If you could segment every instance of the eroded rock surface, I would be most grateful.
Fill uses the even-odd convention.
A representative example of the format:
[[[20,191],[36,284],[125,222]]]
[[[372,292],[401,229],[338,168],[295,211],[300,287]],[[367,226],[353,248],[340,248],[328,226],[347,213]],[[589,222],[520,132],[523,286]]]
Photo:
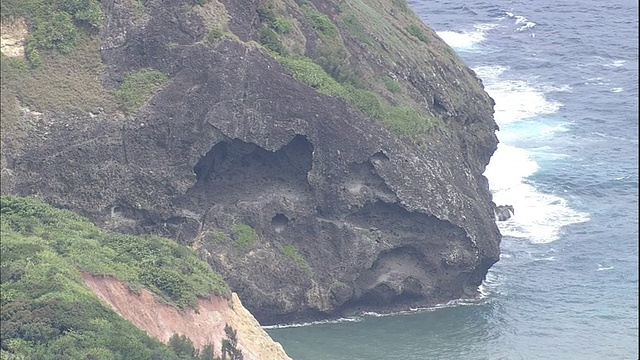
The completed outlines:
[[[225,9],[232,34],[211,45],[203,41],[211,20],[190,1],[145,1],[145,12],[137,16],[121,1],[105,2],[106,19],[102,34],[102,56],[108,70],[103,83],[115,89],[127,73],[150,67],[168,74],[172,79],[136,113],[126,116],[115,113],[72,114],[44,109],[22,112],[19,125],[3,132],[2,192],[38,196],[55,205],[78,211],[105,228],[126,232],[160,234],[194,247],[225,279],[262,324],[323,318],[367,310],[386,311],[474,296],[489,267],[498,260],[500,235],[494,221],[494,208],[483,171],[497,145],[492,102],[471,70],[429,29],[421,25],[431,42],[426,45],[405,34],[403,21],[412,17],[388,10],[390,3],[381,2],[379,11],[416,49],[416,53],[398,53],[397,45],[374,36],[369,47],[339,28],[350,61],[371,78],[389,75],[402,85],[410,104],[441,119],[443,125],[423,135],[422,146],[390,131],[386,126],[335,97],[323,94],[293,78],[272,55],[258,45],[258,2],[224,1],[206,6]],[[320,36],[305,22],[298,6],[283,2],[291,11],[297,36],[304,36],[304,53],[311,56]],[[316,7],[338,24],[340,14],[337,4],[317,1]],[[237,225],[249,225],[257,234],[243,244]],[[379,89],[383,97],[395,101],[391,93]]]

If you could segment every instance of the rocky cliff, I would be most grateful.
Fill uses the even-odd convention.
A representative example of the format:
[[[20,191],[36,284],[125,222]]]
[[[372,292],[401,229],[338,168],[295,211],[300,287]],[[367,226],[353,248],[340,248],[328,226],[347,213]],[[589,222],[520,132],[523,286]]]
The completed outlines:
[[[103,0],[101,22],[76,41],[74,49],[65,54],[43,52],[42,66],[34,68],[33,51],[29,70],[20,61],[3,58],[2,141],[2,193],[37,195],[56,206],[75,210],[102,227],[122,232],[159,234],[195,248],[214,270],[220,273],[262,325],[330,317],[366,310],[382,311],[428,305],[475,295],[489,267],[498,260],[500,235],[494,221],[494,207],[483,172],[497,146],[492,100],[483,90],[481,81],[431,29],[423,25],[402,0],[346,1],[269,0],[263,1]]]

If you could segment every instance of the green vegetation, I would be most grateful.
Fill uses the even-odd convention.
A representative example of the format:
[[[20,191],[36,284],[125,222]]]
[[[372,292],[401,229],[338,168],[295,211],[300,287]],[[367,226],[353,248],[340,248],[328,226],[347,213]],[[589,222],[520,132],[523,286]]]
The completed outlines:
[[[271,28],[267,27],[263,27],[260,32],[260,43],[266,47],[269,50],[277,54],[286,56],[287,52],[283,45],[281,40],[277,33]]]
[[[387,76],[386,76],[382,79],[388,91],[392,93],[398,93],[402,90],[398,82]]]
[[[57,111],[86,114],[94,107],[101,107],[108,112],[116,109],[116,101],[112,93],[104,88],[101,81],[105,71],[101,59],[99,49],[99,38],[84,38],[78,41],[72,53],[68,54],[52,53],[40,67],[30,69],[27,61],[3,56],[0,62],[1,69],[0,94],[2,101],[2,126],[17,123],[19,110],[18,104],[35,111]]]
[[[222,359],[235,360],[242,360],[243,358],[242,351],[237,348],[237,332],[233,328],[226,324],[224,329],[226,337],[222,342]]]
[[[215,242],[226,243],[224,242],[229,242],[231,239],[230,235],[224,232],[220,231],[215,231],[214,233],[213,231],[212,237]]]
[[[205,36],[205,41],[209,44],[214,44],[218,42],[224,35],[223,31],[218,27],[214,27],[209,30]]]
[[[297,266],[306,271],[310,272],[311,269],[305,257],[300,254],[295,246],[287,244],[282,246],[283,255],[294,262]]]
[[[214,357],[214,347],[211,343],[207,345],[201,350],[196,349],[190,339],[183,335],[174,334],[169,341],[169,347],[177,354],[180,359],[216,360],[242,360],[243,358],[242,351],[237,348],[237,340],[236,331],[227,324],[226,323],[224,330],[227,338],[223,340],[221,349],[222,357]]]
[[[397,134],[405,137],[417,143],[420,143],[420,135],[429,131],[434,127],[442,125],[438,119],[425,117],[411,108],[400,106],[393,106],[374,92],[356,87],[350,84],[342,84],[326,73],[323,68],[308,58],[297,56],[289,56],[287,57],[277,57],[281,64],[298,80],[314,88],[319,92],[329,95],[339,97],[349,104],[357,108],[365,114],[379,120]]]
[[[273,22],[272,27],[277,33],[281,34],[285,34],[289,33],[292,27],[292,23],[290,20],[282,18],[278,18]]]
[[[373,37],[366,31],[364,27],[357,18],[357,17],[352,14],[345,13],[342,17],[342,22],[349,33],[356,37],[361,42],[369,45],[373,45],[374,41]]]
[[[34,252],[35,257],[46,255],[46,259],[60,263],[66,263],[77,272],[84,272],[104,276],[113,276],[132,285],[142,285],[177,307],[182,308],[195,305],[197,297],[204,297],[210,294],[229,295],[229,289],[220,276],[211,272],[207,264],[198,259],[192,251],[170,240],[154,236],[134,236],[103,232],[87,220],[71,212],[56,209],[32,199],[7,196],[2,196],[0,212],[2,216],[2,274],[11,274],[15,271],[21,272],[25,265],[24,260],[30,258],[29,252]],[[15,270],[11,264],[18,266]]]
[[[258,237],[257,233],[251,226],[244,224],[235,224],[233,228],[232,238],[234,239],[234,246],[239,250],[243,252],[249,251],[254,245]]]
[[[28,60],[33,67],[41,66],[43,62],[41,52],[49,50],[55,50],[65,53],[69,53],[77,43],[84,33],[95,31],[101,27],[104,16],[101,6],[97,0],[60,0],[56,1],[48,0],[3,0],[1,14],[3,19],[14,17],[26,17],[30,29],[26,39],[25,54]]]
[[[289,33],[292,27],[292,22],[289,20],[277,14],[273,4],[268,2],[264,3],[257,8],[257,12],[259,17],[260,22],[264,25],[270,28],[279,34],[284,34]]]
[[[282,42],[280,36],[289,33],[293,25],[291,21],[277,14],[274,4],[270,2],[265,2],[257,8],[258,16],[262,26],[260,30],[260,35],[259,42],[269,50],[280,55],[286,55],[287,51]]]
[[[87,220],[69,211],[55,209],[34,199],[9,196],[1,196],[0,203],[0,303],[2,307],[0,337],[1,359],[61,359],[208,359],[202,356],[178,356],[175,350],[153,339],[116,314],[87,288],[82,278],[82,273],[115,277],[131,285],[143,286],[177,307],[193,306],[197,297],[212,294],[227,295],[230,291],[219,275],[212,273],[207,264],[199,260],[193,252],[167,239],[153,236],[132,236],[108,233],[100,230]]]
[[[123,110],[127,113],[131,113],[136,111],[141,106],[163,85],[169,81],[169,77],[161,72],[153,70],[143,70],[129,74],[126,76],[122,85],[119,89],[115,91],[115,96]]]
[[[339,34],[338,30],[331,20],[324,14],[319,11],[308,2],[301,6],[301,8],[307,20],[312,28],[318,31],[324,35],[328,37],[335,37]]]
[[[419,27],[415,25],[410,25],[405,28],[405,29],[408,33],[416,37],[422,42],[426,44],[429,44],[429,39],[427,38]]]

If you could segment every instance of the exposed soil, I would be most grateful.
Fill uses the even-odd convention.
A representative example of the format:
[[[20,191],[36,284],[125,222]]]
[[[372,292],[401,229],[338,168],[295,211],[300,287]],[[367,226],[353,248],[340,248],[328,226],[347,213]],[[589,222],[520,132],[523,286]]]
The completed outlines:
[[[236,294],[232,293],[232,298],[228,300],[217,296],[212,296],[208,299],[200,299],[197,306],[198,310],[190,309],[182,311],[168,304],[159,302],[153,294],[147,290],[142,290],[140,294],[133,292],[123,283],[112,277],[99,277],[84,273],[83,278],[89,287],[99,298],[107,303],[115,312],[152,336],[166,343],[175,334],[186,335],[198,349],[210,343],[215,344],[216,354],[220,355],[220,345],[225,336],[224,328],[227,323],[237,331],[238,346],[242,351],[245,359],[249,360],[270,359],[290,359],[285,353],[281,345],[273,341],[254,318],[242,305]]]
[[[5,56],[12,57],[24,57],[24,43],[27,32],[27,27],[23,18],[19,18],[12,20],[3,20],[0,24],[0,50]]]

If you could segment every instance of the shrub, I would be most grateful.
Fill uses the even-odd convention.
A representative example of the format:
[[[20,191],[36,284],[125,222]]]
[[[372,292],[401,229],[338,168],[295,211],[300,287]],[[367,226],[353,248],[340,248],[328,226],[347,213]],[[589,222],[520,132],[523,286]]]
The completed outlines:
[[[232,236],[235,241],[234,246],[239,250],[245,252],[251,249],[254,245],[258,237],[257,233],[251,226],[244,224],[236,224],[233,228],[233,232]]]
[[[293,245],[285,244],[282,248],[282,252],[284,256],[291,260],[300,268],[307,271],[312,271],[307,261],[298,251]]]
[[[219,28],[217,27],[213,27],[215,28],[210,29],[205,36],[205,42],[209,44],[214,44],[218,42],[223,36],[224,35],[223,31]]]
[[[338,35],[338,31],[333,22],[329,19],[327,15],[323,14],[310,4],[306,4],[302,6],[302,8],[304,14],[311,27],[324,35],[328,37],[334,37]]]
[[[286,55],[286,50],[283,45],[277,33],[272,29],[268,27],[262,27],[260,34],[260,43],[264,45],[268,49],[278,54],[282,55]]]
[[[7,0],[2,2],[2,18],[22,16],[28,19],[32,29],[26,39],[26,56],[32,66],[37,68],[42,62],[40,51],[47,50],[55,50],[68,54],[73,48],[82,34],[82,30],[95,30],[101,27],[104,17],[102,9],[97,0],[62,0],[56,1],[20,0]]]
[[[284,34],[289,33],[292,27],[292,24],[290,20],[281,18],[278,18],[273,22],[271,26],[273,30],[280,34]]]

